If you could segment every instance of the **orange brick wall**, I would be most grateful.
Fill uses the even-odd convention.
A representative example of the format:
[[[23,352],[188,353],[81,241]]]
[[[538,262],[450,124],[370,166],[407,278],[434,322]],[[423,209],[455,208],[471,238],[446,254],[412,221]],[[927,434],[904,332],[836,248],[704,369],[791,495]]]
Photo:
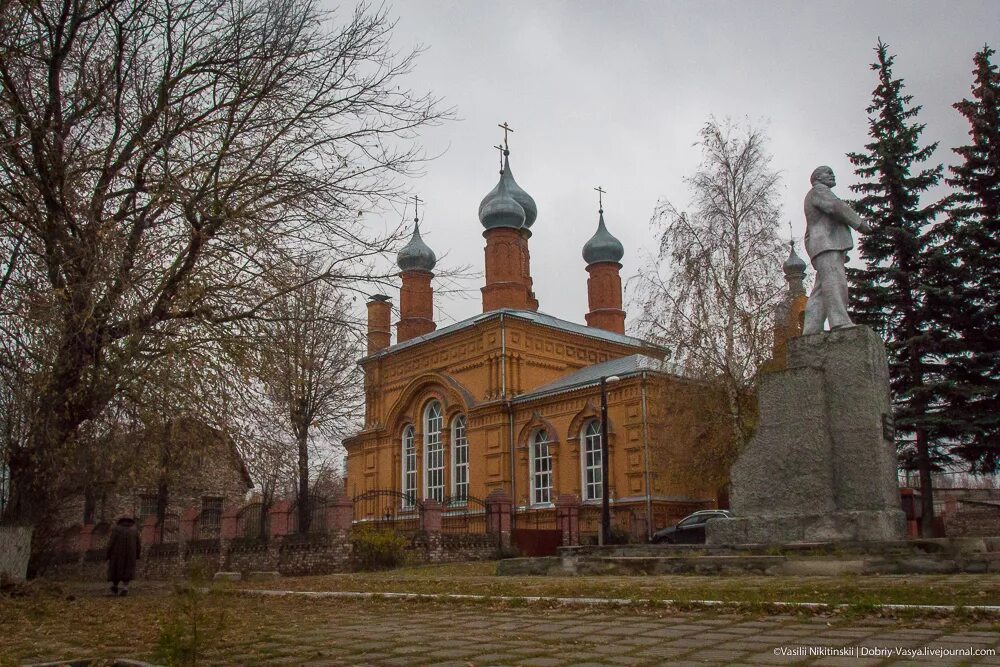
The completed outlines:
[[[348,452],[348,493],[352,495],[370,489],[401,489],[401,436],[406,425],[414,424],[418,464],[418,486],[423,496],[423,410],[429,400],[440,400],[445,410],[445,494],[451,490],[451,422],[459,414],[466,414],[470,467],[470,495],[483,498],[496,488],[512,492],[516,504],[527,505],[530,490],[528,440],[537,427],[551,430],[554,480],[553,497],[561,493],[582,494],[581,430],[588,419],[599,417],[600,399],[597,387],[511,405],[509,414],[503,396],[513,398],[554,381],[580,368],[637,352],[636,348],[541,326],[509,316],[490,320],[438,339],[363,361],[366,379],[366,429],[346,441]],[[641,379],[633,378],[609,387],[611,498],[643,497],[646,492]],[[650,457],[655,495],[678,496],[655,470],[665,457]],[[646,378],[647,403],[650,395],[662,395],[673,381],[658,375]],[[511,484],[511,437],[514,445],[514,478]],[[670,416],[659,415],[659,422],[669,422]]]
[[[602,262],[590,265],[586,268],[590,276],[587,282],[588,290],[589,311],[586,315],[586,321],[588,325],[621,334],[625,334],[625,313],[622,309],[622,286],[620,276],[621,264],[609,262]]]
[[[425,271],[412,270],[401,273],[400,306],[401,319],[397,325],[397,342],[401,343],[412,338],[434,331],[436,327],[433,317],[433,291],[431,285],[432,273]]]

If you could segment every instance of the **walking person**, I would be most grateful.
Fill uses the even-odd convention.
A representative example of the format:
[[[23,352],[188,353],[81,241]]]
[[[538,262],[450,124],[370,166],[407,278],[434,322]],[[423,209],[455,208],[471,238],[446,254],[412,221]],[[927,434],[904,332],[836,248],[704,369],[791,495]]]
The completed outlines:
[[[108,572],[107,578],[111,583],[111,595],[127,596],[130,581],[135,577],[136,561],[140,558],[141,550],[140,539],[135,520],[130,517],[119,518],[111,532],[107,548]]]

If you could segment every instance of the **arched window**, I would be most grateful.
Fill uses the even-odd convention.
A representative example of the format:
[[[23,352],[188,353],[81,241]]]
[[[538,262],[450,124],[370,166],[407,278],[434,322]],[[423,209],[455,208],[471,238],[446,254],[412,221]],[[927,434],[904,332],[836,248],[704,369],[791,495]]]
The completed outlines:
[[[402,437],[402,486],[401,490],[404,496],[403,503],[403,509],[411,509],[415,506],[417,487],[417,459],[415,443],[415,428],[411,425],[404,429]]]
[[[599,420],[590,420],[581,433],[581,451],[583,459],[583,472],[584,500],[602,499],[602,463],[601,426]]]
[[[425,497],[440,501],[444,499],[444,453],[442,439],[443,417],[441,404],[437,401],[432,401],[426,407],[424,413],[425,484]]]
[[[468,497],[469,481],[469,460],[467,434],[467,421],[465,415],[457,415],[452,422],[452,482],[453,486],[452,495],[457,499],[463,499]]]
[[[550,454],[548,432],[544,429],[540,429],[532,435],[530,446],[531,470],[531,496],[533,504],[551,503],[552,489],[552,460]]]

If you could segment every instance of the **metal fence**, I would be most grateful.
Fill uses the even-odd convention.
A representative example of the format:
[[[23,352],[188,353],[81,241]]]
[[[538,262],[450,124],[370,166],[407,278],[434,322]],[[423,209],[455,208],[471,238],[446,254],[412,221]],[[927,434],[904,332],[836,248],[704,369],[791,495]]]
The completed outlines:
[[[268,532],[268,521],[267,514],[262,503],[256,502],[247,505],[240,511],[237,517],[237,535],[242,538],[249,539],[266,539]]]
[[[411,535],[420,531],[420,515],[424,504],[412,496],[393,490],[370,490],[357,495],[352,499],[353,509],[353,520],[355,525],[367,525]]]
[[[328,503],[328,499],[324,496],[309,495],[309,500],[310,512],[309,527],[307,533],[312,534],[323,532],[327,529],[322,515],[325,508]],[[299,527],[299,521],[298,502],[292,504],[291,508],[292,532],[297,534],[300,532]]]
[[[556,509],[554,508],[517,508],[514,511],[513,522],[512,528],[520,530],[553,530],[557,528],[557,518]]]
[[[393,490],[379,489],[367,491],[357,495],[352,499],[353,507],[353,521],[355,525],[368,525],[405,534],[413,534],[421,531],[422,527],[421,517],[424,511],[424,502],[417,500],[412,496]],[[441,532],[447,534],[486,534],[489,524],[487,503],[483,499],[465,495],[445,496],[442,501]]]
[[[610,523],[613,539],[617,541],[646,542],[646,531],[645,524],[640,521],[639,515],[635,508],[610,506]],[[581,506],[579,512],[579,535],[574,537],[582,544],[597,544],[601,527],[602,509],[601,505],[586,504]]]
[[[442,504],[442,533],[449,534],[486,534],[489,525],[488,514],[489,509],[484,500],[466,495],[444,497]]]

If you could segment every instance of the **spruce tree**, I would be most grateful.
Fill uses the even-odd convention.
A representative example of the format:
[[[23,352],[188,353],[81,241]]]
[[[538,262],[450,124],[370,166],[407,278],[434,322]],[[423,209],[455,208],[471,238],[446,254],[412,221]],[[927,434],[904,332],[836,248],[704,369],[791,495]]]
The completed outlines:
[[[937,445],[933,423],[936,324],[927,303],[925,279],[930,265],[938,260],[939,249],[931,240],[932,223],[942,208],[941,201],[922,206],[922,195],[940,183],[943,166],[925,166],[938,144],[920,145],[920,138],[925,126],[915,121],[921,107],[912,103],[912,96],[903,93],[903,81],[892,77],[893,60],[881,39],[876,46],[877,61],[871,66],[879,78],[868,110],[870,143],[865,144],[865,152],[847,154],[861,182],[850,189],[861,196],[854,203],[856,209],[875,229],[859,239],[860,254],[868,266],[848,273],[852,286],[852,309],[856,322],[873,327],[886,342],[898,446],[905,465],[919,470],[922,501],[924,534],[930,534],[933,518],[931,471],[945,457]]]
[[[971,144],[953,149],[960,157],[961,163],[950,168],[951,175],[947,182],[954,190],[949,203],[949,214],[940,234],[944,251],[955,261],[958,278],[949,289],[943,284],[939,301],[951,337],[944,359],[941,410],[949,418],[946,433],[955,444],[950,448],[956,456],[967,462],[973,472],[992,473],[1000,469],[1000,72],[989,58],[996,52],[987,45],[975,55],[972,99],[965,99],[953,105],[969,122]]]

